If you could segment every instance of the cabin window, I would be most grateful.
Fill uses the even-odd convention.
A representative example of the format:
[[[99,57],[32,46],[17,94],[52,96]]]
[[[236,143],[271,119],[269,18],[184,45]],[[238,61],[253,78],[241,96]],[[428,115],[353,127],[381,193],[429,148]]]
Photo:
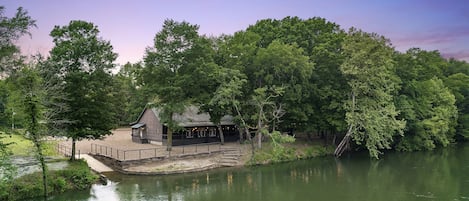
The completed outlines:
[[[186,133],[186,138],[194,138],[194,136],[192,130],[188,130],[184,133]]]
[[[209,136],[212,137],[216,137],[217,133],[216,135],[216,128],[210,128],[209,132]]]

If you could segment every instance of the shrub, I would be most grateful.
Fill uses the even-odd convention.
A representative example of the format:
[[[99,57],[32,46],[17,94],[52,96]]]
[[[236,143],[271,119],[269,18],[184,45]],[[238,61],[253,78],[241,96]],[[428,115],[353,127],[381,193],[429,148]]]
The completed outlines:
[[[52,171],[48,171],[48,194],[55,194],[62,193],[69,190],[83,190],[88,188],[98,180],[98,176],[91,172],[86,162],[79,160],[78,161],[70,162],[68,167],[64,170]],[[14,181],[10,184],[0,185],[0,200],[23,200],[29,198],[42,196],[43,194],[42,177],[42,175],[39,171],[34,173],[12,180]]]

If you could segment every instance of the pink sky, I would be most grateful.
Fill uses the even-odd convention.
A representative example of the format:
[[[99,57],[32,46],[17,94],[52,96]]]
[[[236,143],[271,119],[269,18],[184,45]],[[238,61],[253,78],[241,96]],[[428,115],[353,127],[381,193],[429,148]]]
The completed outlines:
[[[426,50],[439,50],[444,56],[469,61],[469,2],[462,0],[396,0],[390,1],[368,0],[332,0],[328,1],[310,0],[291,0],[287,1],[263,0],[245,0],[231,1],[201,0],[197,1],[189,0],[172,1],[154,0],[139,0],[135,1],[115,0],[83,0],[79,1],[49,0],[36,1],[28,0],[14,0],[0,3],[6,7],[6,16],[12,16],[18,6],[23,6],[37,22],[38,28],[31,30],[32,37],[24,37],[18,42],[24,55],[30,55],[39,52],[46,55],[53,46],[52,39],[49,35],[55,24],[62,26],[68,24],[70,20],[83,20],[93,22],[100,29],[102,38],[110,41],[118,55],[117,64],[141,61],[146,47],[152,46],[155,34],[160,30],[165,19],[184,20],[200,26],[199,33],[209,35],[232,34],[237,31],[246,29],[250,25],[261,19],[270,18],[281,19],[287,16],[298,16],[304,19],[318,16],[338,24],[344,29],[354,26],[368,32],[375,32],[389,38],[398,51],[404,51],[412,47],[419,47]]]

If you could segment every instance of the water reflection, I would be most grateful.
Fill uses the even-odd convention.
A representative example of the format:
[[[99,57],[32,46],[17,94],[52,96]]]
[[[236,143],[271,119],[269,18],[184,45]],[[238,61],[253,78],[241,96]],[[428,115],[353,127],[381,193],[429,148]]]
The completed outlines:
[[[166,176],[131,176],[116,174],[107,175],[113,182],[106,186],[96,185],[88,192],[77,192],[62,196],[58,196],[51,200],[123,200],[148,200],[152,201],[165,200],[182,200],[207,201],[224,200],[228,201],[251,200],[267,200],[271,201],[298,200],[360,201],[365,200],[381,201],[402,200],[463,200],[469,197],[469,145],[435,151],[404,154],[400,153],[387,153],[382,160],[372,160],[367,157],[366,153],[347,156],[339,160],[329,157],[268,166],[240,169],[225,169],[201,173]]]

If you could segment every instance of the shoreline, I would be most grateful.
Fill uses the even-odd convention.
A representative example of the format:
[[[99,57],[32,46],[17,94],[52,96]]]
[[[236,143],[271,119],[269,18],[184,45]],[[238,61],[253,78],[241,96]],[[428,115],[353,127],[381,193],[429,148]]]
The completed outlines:
[[[109,157],[101,155],[91,155],[91,156],[114,170],[114,172],[127,175],[169,175],[191,173],[201,172],[224,168],[236,168],[256,166],[267,165],[289,162],[330,155],[334,152],[322,145],[317,145],[312,147],[309,145],[302,148],[294,148],[286,147],[290,151],[282,158],[274,160],[272,154],[272,150],[270,146],[264,146],[264,148],[256,151],[254,157],[251,155],[250,150],[244,150],[242,155],[235,159],[236,163],[227,165],[222,162],[224,156],[223,152],[203,153],[199,153],[196,155],[187,155],[171,158],[159,158],[155,161],[151,160],[131,161],[118,161]]]

